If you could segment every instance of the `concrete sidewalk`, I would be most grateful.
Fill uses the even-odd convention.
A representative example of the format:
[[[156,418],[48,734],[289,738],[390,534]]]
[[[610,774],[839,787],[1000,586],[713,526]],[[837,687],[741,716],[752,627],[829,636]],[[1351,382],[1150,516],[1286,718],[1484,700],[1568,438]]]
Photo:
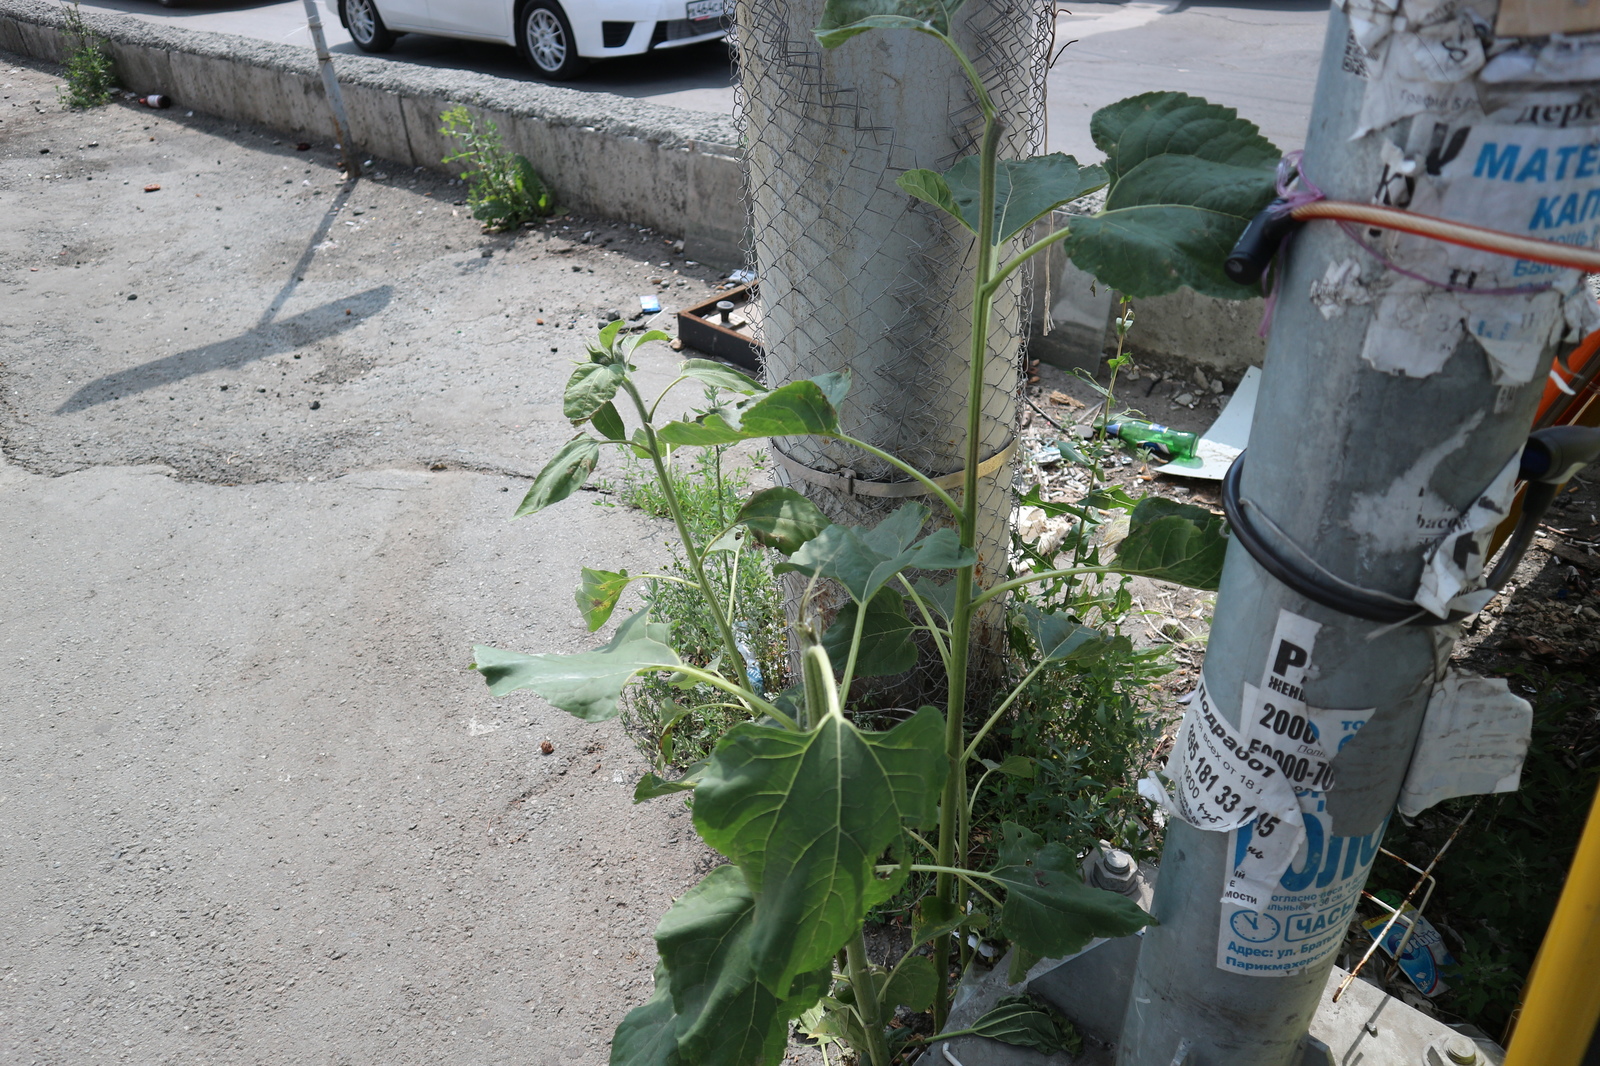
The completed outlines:
[[[675,303],[710,289],[651,233],[574,219],[515,237],[482,237],[444,181],[409,173],[343,190],[323,155],[218,122],[121,106],[68,115],[54,105],[56,78],[0,54],[0,302],[0,693],[0,1063],[604,1063],[613,1024],[650,993],[654,923],[709,859],[677,801],[629,802],[644,761],[616,723],[589,727],[527,695],[496,701],[468,666],[472,642],[554,651],[592,646],[571,600],[580,565],[652,567],[666,531],[589,493],[530,520],[506,522],[531,473],[572,431],[560,414],[560,387],[604,308],[648,289]],[[659,344],[642,354],[645,375],[659,382],[678,358]]]

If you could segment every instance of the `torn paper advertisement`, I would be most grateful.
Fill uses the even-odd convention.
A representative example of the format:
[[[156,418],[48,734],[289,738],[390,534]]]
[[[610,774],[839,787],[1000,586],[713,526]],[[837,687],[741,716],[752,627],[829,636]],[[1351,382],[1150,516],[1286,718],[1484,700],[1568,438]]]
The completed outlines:
[[[1303,687],[1314,671],[1313,656],[1319,624],[1287,611],[1280,611],[1260,688],[1244,685],[1246,751],[1267,757],[1294,788],[1298,822],[1264,813],[1230,834],[1231,868],[1225,882],[1215,964],[1222,969],[1258,976],[1283,976],[1319,963],[1339,948],[1382,831],[1358,839],[1337,837],[1325,807],[1325,790],[1333,785],[1334,762],[1340,750],[1368,722],[1376,709],[1328,710],[1308,706]]]
[[[1446,618],[1454,610],[1477,612],[1493,597],[1494,590],[1481,587],[1490,542],[1496,529],[1509,512],[1520,467],[1520,449],[1505,462],[1497,475],[1466,509],[1449,523],[1442,536],[1426,555],[1421,581],[1414,600],[1438,618]]]
[[[1221,481],[1232,463],[1248,444],[1258,393],[1261,370],[1252,366],[1247,371],[1215,422],[1198,439],[1195,458],[1177,459],[1155,469],[1159,473],[1208,480]]]
[[[1459,9],[1450,17],[1412,31],[1394,34],[1387,44],[1384,69],[1386,75],[1417,83],[1451,84],[1464,81],[1484,65],[1485,56],[1472,13]],[[1405,9],[1409,19],[1411,6],[1408,2]]]
[[[1578,37],[1520,41],[1488,61],[1479,75],[1480,80],[1489,84],[1510,83],[1573,83],[1600,80],[1600,35],[1587,35]]]
[[[1433,690],[1396,808],[1405,818],[1412,818],[1438,803],[1454,797],[1514,791],[1519,786],[1521,769],[1530,740],[1533,714],[1530,703],[1510,692],[1506,680],[1483,678],[1451,667]]]
[[[1228,831],[1255,818],[1259,812],[1269,809],[1289,823],[1299,824],[1293,788],[1265,756],[1250,752],[1244,735],[1219,712],[1203,677],[1186,710],[1166,772],[1174,787],[1170,794],[1153,772],[1139,784],[1140,794],[1199,830]]]
[[[1343,9],[1349,21],[1349,34],[1356,44],[1368,55],[1374,55],[1382,42],[1389,36],[1398,6],[1398,0],[1344,0]]]
[[[1309,288],[1309,299],[1325,320],[1330,320],[1343,314],[1347,306],[1370,304],[1373,297],[1371,290],[1362,282],[1361,265],[1353,257],[1339,261],[1331,261],[1322,278],[1313,280]]]

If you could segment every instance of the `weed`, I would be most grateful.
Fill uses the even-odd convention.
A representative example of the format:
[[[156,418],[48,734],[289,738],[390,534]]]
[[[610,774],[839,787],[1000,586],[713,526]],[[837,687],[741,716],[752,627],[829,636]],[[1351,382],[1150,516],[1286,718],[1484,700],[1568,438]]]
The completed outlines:
[[[86,109],[103,105],[111,99],[115,78],[112,61],[103,48],[106,40],[89,29],[75,1],[65,16],[67,33],[77,41],[77,46],[67,61],[65,76],[66,84],[60,91],[62,106],[72,109]]]
[[[467,201],[475,218],[489,231],[509,230],[534,219],[549,216],[554,210],[554,196],[525,157],[506,151],[495,123],[486,119],[481,123],[463,107],[458,106],[443,113],[440,132],[463,142],[463,148],[446,156],[442,161],[447,164],[464,163],[469,167],[459,175],[468,185]]]
[[[629,695],[628,721],[659,771],[690,765],[707,757],[718,739],[729,729],[752,716],[707,685],[681,692],[660,675],[641,678]],[[782,593],[774,574],[771,554],[754,547],[716,554],[723,558],[706,571],[719,596],[736,604],[735,629],[753,682],[768,691],[781,691],[787,684],[787,656]],[[762,468],[763,456],[758,452],[744,464],[729,470],[725,448],[706,449],[699,463],[674,462],[675,486],[690,531],[707,542],[726,527],[748,493],[751,473]],[[692,666],[709,667],[720,659],[720,635],[699,591],[677,581],[649,581],[643,599],[653,617],[668,625],[674,647]],[[620,479],[607,485],[619,500],[655,518],[671,518],[671,509],[653,472],[629,455]],[[693,574],[676,550],[665,570],[667,576],[689,582]]]

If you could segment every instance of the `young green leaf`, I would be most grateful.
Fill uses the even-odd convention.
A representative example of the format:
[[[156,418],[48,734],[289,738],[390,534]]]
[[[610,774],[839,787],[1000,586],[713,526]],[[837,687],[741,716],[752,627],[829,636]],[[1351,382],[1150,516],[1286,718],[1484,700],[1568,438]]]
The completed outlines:
[[[943,720],[937,709],[927,707],[884,734],[863,732],[837,714],[827,715],[807,733],[748,723],[734,727],[719,741],[697,788],[693,822],[706,842],[741,866],[757,899],[750,949],[756,966],[773,987],[786,987],[793,976],[829,965],[834,954],[858,928],[867,907],[880,855],[900,838],[903,827],[931,823],[949,763],[943,752]]]
[[[1024,604],[1021,612],[1040,662],[1087,662],[1103,656],[1113,645],[1113,638],[1109,635],[1076,622],[1061,613],[1045,613],[1032,604]]]
[[[997,772],[1023,778],[1031,778],[1035,776],[1037,766],[1033,759],[1017,753],[1006,758],[991,768]]]
[[[1008,821],[1001,826],[999,867],[990,874],[1007,886],[1007,895],[1000,914],[1000,931],[1021,946],[1044,958],[1073,954],[1095,937],[1116,937],[1130,934],[1150,923],[1152,918],[1125,896],[1085,885],[1074,854],[1061,843],[1044,844],[1039,835]]]
[[[635,675],[652,667],[673,667],[681,665],[676,653],[664,642],[668,639],[668,626],[651,622],[643,610],[623,622],[610,642],[592,651],[564,655],[551,653],[529,654],[503,651],[485,646],[476,646],[474,668],[484,675],[492,694],[497,696],[525,688],[531,689],[555,706],[588,721],[602,721],[616,716],[621,691]]]
[[[612,401],[607,401],[596,410],[591,417],[591,423],[602,436],[611,441],[627,441],[626,428]]]
[[[587,421],[602,405],[610,401],[620,386],[626,368],[620,364],[605,364],[586,362],[577,365],[567,383],[563,399],[564,416],[575,422]]]
[[[1075,220],[1064,247],[1075,263],[1104,282],[1134,297],[1160,295],[1186,285],[1204,294],[1227,298],[1259,296],[1257,288],[1235,284],[1224,275],[1221,264],[1246,224],[1274,197],[1275,167],[1282,153],[1234,111],[1183,93],[1144,93],[1098,111],[1090,126],[1097,145],[1106,152],[1111,185],[1103,212]]]
[[[540,472],[514,514],[518,518],[535,513],[568,497],[582,486],[597,465],[600,448],[599,442],[586,434],[581,434],[562,447]]]
[[[825,48],[835,47],[852,37],[873,28],[899,28],[949,35],[950,17],[961,5],[964,0],[827,0],[820,25],[814,34]]]
[[[1104,169],[1097,165],[1081,167],[1074,157],[1059,153],[1020,160],[1000,160],[997,165],[994,240],[997,245],[1011,239],[1050,210],[1094,192],[1107,184],[1108,177]],[[965,225],[974,232],[978,231],[980,202],[980,161],[978,156],[968,156],[959,161],[944,175],[949,191]]]
[[[917,648],[912,638],[914,627],[905,613],[903,595],[894,588],[884,588],[877,593],[867,606],[855,671],[857,677],[891,676],[905,672],[917,664]],[[821,643],[834,664],[842,668],[848,657],[859,607],[853,600],[841,607],[832,626],[824,633]]]
[[[591,632],[598,630],[609,618],[614,610],[620,596],[631,580],[626,570],[611,572],[583,567],[581,574],[581,583],[575,594],[577,605]]]
[[[723,364],[703,359],[687,359],[680,368],[680,374],[690,377],[717,388],[746,395],[752,395],[766,391],[762,385],[740,372]]]
[[[918,945],[930,942],[940,936],[954,932],[965,923],[967,916],[956,909],[951,901],[928,895],[923,898],[918,905],[913,925],[912,944]]]
[[[757,396],[732,408],[706,414],[693,421],[677,421],[666,424],[657,431],[660,439],[675,445],[709,446],[773,436],[793,436],[831,433],[837,429],[837,415],[822,387],[815,381],[801,380]]]
[[[929,956],[911,955],[903,958],[890,975],[882,994],[883,1005],[887,1008],[885,1016],[892,1016],[895,1006],[904,1006],[913,1011],[921,1011],[929,1009],[937,992],[937,971]]]
[[[657,963],[653,993],[646,1003],[630,1011],[616,1029],[611,1043],[610,1066],[680,1066],[676,1029],[678,1018],[673,1006],[669,976],[663,964]]]
[[[1151,496],[1141,500],[1132,512],[1128,536],[1118,545],[1114,566],[1120,572],[1151,577],[1205,590],[1217,590],[1227,549],[1224,520],[1204,508]]]
[[[858,603],[866,603],[898,573],[912,566],[921,569],[952,569],[976,563],[976,553],[961,546],[953,530],[942,529],[918,542],[916,537],[931,511],[924,505],[908,501],[872,529],[840,524],[830,525],[796,551],[787,562],[774,568],[775,572],[795,571],[840,582]]]
[[[812,502],[794,489],[780,486],[766,489],[756,493],[743,504],[735,520],[749,529],[759,543],[775,548],[786,555],[791,555],[831,523]]]
[[[636,349],[646,343],[654,341],[668,341],[672,339],[670,334],[658,329],[652,329],[640,334],[625,338],[617,349],[626,356],[631,356]]]
[[[688,767],[682,776],[675,780],[667,780],[654,773],[646,773],[637,784],[633,796],[633,802],[637,804],[647,800],[694,789],[706,765],[706,760],[701,760]]]
[[[971,226],[954,199],[951,189],[944,176],[936,171],[924,169],[914,169],[904,172],[897,180],[897,184],[902,190],[915,197],[942,209],[970,230]]]
[[[753,952],[756,902],[738,867],[726,865],[716,868],[675,903],[659,924],[654,937],[669,975],[679,1056],[698,1066],[739,1066],[775,1062],[786,1044],[787,1022],[813,1006],[826,990],[829,971],[805,973],[779,983],[773,973],[760,967]],[[784,995],[773,994],[774,986],[784,988]]]

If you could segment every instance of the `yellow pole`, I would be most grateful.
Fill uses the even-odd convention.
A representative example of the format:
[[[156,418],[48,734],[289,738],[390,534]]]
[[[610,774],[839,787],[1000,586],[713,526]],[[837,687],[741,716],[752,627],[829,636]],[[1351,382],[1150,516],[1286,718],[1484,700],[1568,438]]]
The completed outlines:
[[[1521,1012],[1504,1066],[1579,1066],[1600,1020],[1600,915],[1600,794],[1598,790],[1559,902],[1533,967]]]

